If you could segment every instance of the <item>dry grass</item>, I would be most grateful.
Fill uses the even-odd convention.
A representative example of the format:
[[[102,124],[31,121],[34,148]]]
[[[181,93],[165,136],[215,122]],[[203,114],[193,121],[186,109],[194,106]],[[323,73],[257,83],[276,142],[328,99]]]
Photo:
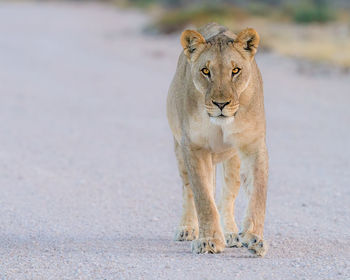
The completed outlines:
[[[278,52],[282,54],[299,58],[304,58],[308,59],[312,61],[328,63],[346,68],[350,68],[350,40],[346,39],[340,40],[329,35],[329,39],[321,38],[310,39],[302,40],[297,40],[289,39],[288,41],[280,40],[278,38],[271,40],[271,48]]]
[[[285,55],[317,62],[325,63],[346,68],[350,68],[350,26],[343,23],[333,23],[325,25],[316,24],[308,25],[298,25],[290,23],[277,23],[268,21],[258,22],[252,19],[252,26],[257,29],[261,36],[262,47],[279,53]],[[241,29],[246,27],[240,24]]]

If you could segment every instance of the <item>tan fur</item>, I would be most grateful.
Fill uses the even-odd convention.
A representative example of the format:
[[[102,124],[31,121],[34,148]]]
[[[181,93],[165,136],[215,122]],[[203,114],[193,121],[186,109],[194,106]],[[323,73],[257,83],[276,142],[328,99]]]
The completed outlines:
[[[252,252],[260,256],[266,254],[267,246],[263,239],[268,169],[268,158],[265,141],[265,120],[262,79],[254,58],[259,42],[259,36],[254,29],[245,29],[236,36],[224,27],[216,24],[209,24],[197,31],[185,30],[180,38],[184,50],[179,59],[175,76],[170,87],[167,102],[167,113],[169,124],[174,136],[176,156],[183,183],[183,215],[178,229],[175,235],[175,240],[192,240],[192,251],[196,253],[217,253],[222,251],[226,245],[232,247],[246,246]],[[242,182],[248,196],[248,204],[240,235],[234,219],[234,201]],[[224,185],[220,206],[220,215],[214,199],[215,183],[215,165],[223,161]],[[200,71],[205,67],[210,70],[210,77],[205,75]],[[240,68],[240,72],[232,77],[232,69],[236,67]],[[240,183],[240,173],[242,178]]]

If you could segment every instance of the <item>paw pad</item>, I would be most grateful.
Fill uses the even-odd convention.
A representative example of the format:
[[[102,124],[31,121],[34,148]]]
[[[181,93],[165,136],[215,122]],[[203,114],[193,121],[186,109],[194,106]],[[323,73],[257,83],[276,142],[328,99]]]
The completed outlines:
[[[226,243],[227,247],[234,247],[239,248],[237,247],[242,247],[242,245],[240,241],[239,237],[237,233],[226,233],[225,236]]]
[[[258,256],[262,256],[261,257],[265,255],[267,251],[267,246],[266,241],[264,241],[258,236],[251,233],[240,233],[239,236],[239,238],[243,246],[247,248],[249,252]]]
[[[197,234],[198,230],[190,226],[180,226],[176,231],[174,236],[174,240],[177,241],[191,241],[197,238]]]
[[[224,242],[221,241],[221,240],[214,238],[200,238],[202,239],[192,241],[191,247],[193,253],[201,254],[206,253],[220,253],[224,248]]]

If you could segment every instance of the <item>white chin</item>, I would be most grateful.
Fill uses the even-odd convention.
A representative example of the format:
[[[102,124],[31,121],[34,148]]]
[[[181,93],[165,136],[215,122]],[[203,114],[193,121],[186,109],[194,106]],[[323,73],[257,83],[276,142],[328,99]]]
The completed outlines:
[[[220,125],[220,126],[229,124],[233,122],[234,120],[234,116],[230,116],[232,117],[210,117],[211,124],[212,123],[216,125]]]

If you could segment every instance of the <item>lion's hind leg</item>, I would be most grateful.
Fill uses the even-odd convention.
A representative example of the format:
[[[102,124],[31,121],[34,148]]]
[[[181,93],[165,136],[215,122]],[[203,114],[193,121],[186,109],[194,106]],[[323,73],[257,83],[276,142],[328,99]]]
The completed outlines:
[[[243,154],[242,163],[242,172],[245,178],[243,186],[248,197],[248,203],[242,227],[242,231],[239,235],[239,239],[243,246],[248,248],[250,252],[258,256],[264,256],[268,249],[267,243],[263,238],[263,234],[265,214],[267,189],[268,169],[268,159],[266,147],[264,144],[258,151],[249,153],[247,156]]]
[[[220,204],[220,213],[226,244],[229,247],[242,247],[239,237],[238,233],[239,231],[235,221],[234,210],[235,200],[238,194],[240,187],[240,162],[239,158],[237,154],[223,162],[223,178],[224,176],[222,194]]]
[[[198,238],[198,222],[197,215],[194,202],[193,193],[190,184],[187,171],[185,167],[182,152],[179,150],[181,149],[179,145],[175,139],[175,152],[178,164],[179,172],[182,179],[183,185],[183,198],[182,215],[180,223],[178,227],[175,232],[174,240],[179,241],[190,241]]]

